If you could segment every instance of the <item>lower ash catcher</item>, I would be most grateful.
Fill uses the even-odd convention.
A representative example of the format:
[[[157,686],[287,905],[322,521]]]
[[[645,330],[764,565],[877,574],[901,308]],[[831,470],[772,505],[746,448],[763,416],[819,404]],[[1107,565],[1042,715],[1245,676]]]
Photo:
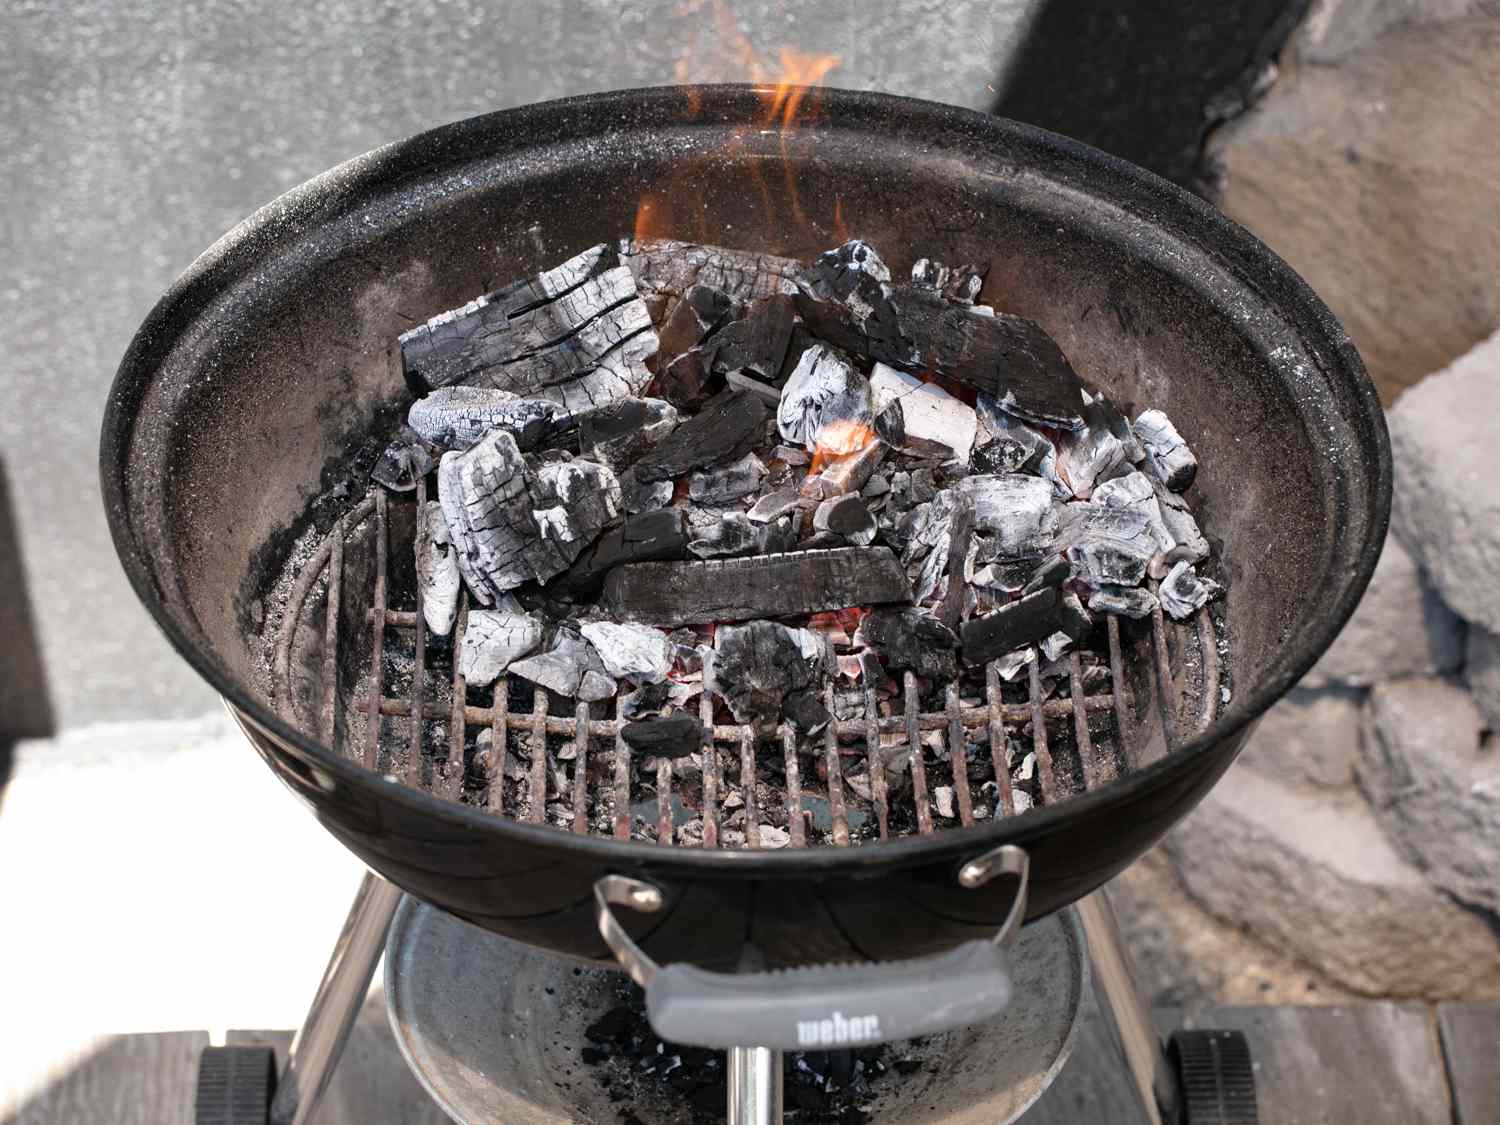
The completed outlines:
[[[1373,568],[1389,505],[1389,456],[1379,405],[1338,324],[1281,262],[1203,203],[1080,146],[1008,122],[900,99],[825,90],[819,118],[787,136],[756,138],[762,105],[753,88],[635,91],[513,111],[425,133],[305,186],[243,226],[192,268],[153,312],[121,366],[106,415],[100,466],[113,534],[129,577],[171,640],[225,697],[261,756],[371,868],[274,1099],[265,1057],[212,1051],[204,1060],[200,1121],[309,1121],[406,889],[444,913],[546,952],[623,965],[644,988],[651,1020],[670,1040],[729,1050],[731,1121],[766,1121],[778,1110],[774,1051],[920,1035],[933,974],[958,998],[989,997],[981,1025],[1022,975],[998,940],[1071,905],[1150,1121],[1253,1120],[1242,1045],[1211,1037],[1179,1037],[1164,1051],[1139,1000],[1098,887],[1158,838],[1227,768],[1253,720],[1314,662],[1350,614]],[[1042,322],[1086,377],[1116,400],[1162,405],[1214,472],[1196,485],[1233,593],[1207,630],[1122,632],[1101,683],[1059,700],[1000,699],[999,723],[1057,733],[1059,751],[1114,737],[1092,723],[1155,723],[1156,752],[1059,792],[1057,801],[904,837],[840,840],[831,784],[826,846],[747,851],[661,845],[625,832],[562,831],[388,782],[279,713],[257,664],[268,596],[289,550],[344,549],[334,521],[349,516],[364,436],[393,409],[389,340],[432,314],[631,227],[635,198],[671,179],[699,203],[673,235],[806,257],[838,241],[835,206],[900,265],[903,252],[987,263],[1011,310]],[[618,726],[597,712],[549,713],[506,716],[562,738],[584,726],[605,769]],[[345,599],[344,621],[398,635],[405,609],[367,605],[362,592]],[[1233,693],[1202,692],[1204,671],[1225,638],[1233,641]],[[1191,704],[1177,729],[1142,707],[1154,682]],[[941,735],[975,717],[957,709],[891,717]],[[789,163],[797,174],[746,192],[760,158]],[[809,976],[766,976],[746,948],[774,969],[853,961]],[[482,706],[457,718],[469,739],[496,717]]]

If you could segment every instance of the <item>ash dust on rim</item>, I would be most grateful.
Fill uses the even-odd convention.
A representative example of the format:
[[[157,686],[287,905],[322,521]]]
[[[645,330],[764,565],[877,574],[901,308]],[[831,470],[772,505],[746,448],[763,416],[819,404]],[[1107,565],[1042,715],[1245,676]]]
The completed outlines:
[[[873,247],[854,241],[809,263],[657,239],[603,245],[430,321],[400,338],[408,382],[430,388],[375,465],[376,487],[321,540],[300,539],[267,616],[268,661],[284,715],[352,758],[403,782],[516,819],[621,839],[713,847],[843,845],[972,824],[1063,800],[1161,756],[1211,722],[1226,682],[1211,552],[1185,497],[1198,468],[1189,444],[1160,410],[1141,409],[1133,421],[1085,385],[1040,327],[980,303],[984,271],[918,260],[909,285],[895,285]]]

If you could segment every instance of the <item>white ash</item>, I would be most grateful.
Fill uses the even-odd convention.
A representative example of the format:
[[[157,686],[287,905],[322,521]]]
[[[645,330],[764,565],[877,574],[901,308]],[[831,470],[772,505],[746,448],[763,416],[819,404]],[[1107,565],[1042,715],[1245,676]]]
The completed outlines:
[[[1182,492],[1190,486],[1195,478],[1198,465],[1195,456],[1166,414],[1157,408],[1142,412],[1134,421],[1134,430],[1147,455],[1147,461],[1158,479],[1174,492]]]
[[[1158,587],[1158,595],[1163,610],[1175,619],[1183,619],[1200,609],[1220,593],[1221,587],[1215,582],[1196,574],[1191,563],[1184,560],[1174,565]]]
[[[1028,645],[1011,651],[997,660],[997,669],[1001,678],[1008,682],[1014,682],[1030,663],[1036,660],[1038,656],[1037,650],[1033,646]]]
[[[803,444],[809,450],[821,448],[828,452],[847,453],[863,448],[873,416],[869,383],[842,352],[822,344],[815,344],[804,352],[782,390],[777,415],[778,430],[784,441]]]
[[[666,635],[656,628],[642,624],[593,621],[580,625],[581,634],[594,646],[608,674],[618,679],[627,679],[637,683],[658,683],[665,681],[673,663],[674,647]]]
[[[945,448],[964,463],[968,463],[977,431],[976,410],[942,389],[881,363],[876,363],[869,380],[873,413],[878,416],[894,403],[899,405],[905,437]]]
[[[767,475],[767,468],[753,452],[739,460],[718,468],[695,471],[689,475],[689,496],[694,502],[704,504],[722,504],[756,493]]]
[[[933,790],[933,797],[938,813],[941,817],[951,819],[956,816],[955,803],[955,790],[949,786],[936,786]]]
[[[533,651],[542,642],[543,630],[541,621],[531,615],[476,609],[468,613],[460,653],[460,672],[470,686],[485,686],[491,684],[515,662]]]
[[[512,663],[509,671],[563,696],[593,702],[609,698],[616,693],[616,682],[607,674],[599,656],[581,636],[567,629],[560,629],[550,649]]]
[[[440,503],[428,500],[420,514],[423,526],[415,541],[415,565],[418,582],[421,588],[423,617],[428,629],[436,636],[445,637],[451,632],[457,616],[461,580],[457,556]]]

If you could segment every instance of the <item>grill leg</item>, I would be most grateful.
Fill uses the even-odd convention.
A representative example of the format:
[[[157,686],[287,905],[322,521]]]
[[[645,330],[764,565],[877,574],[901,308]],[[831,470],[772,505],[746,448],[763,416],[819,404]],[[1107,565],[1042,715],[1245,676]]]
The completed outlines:
[[[363,879],[305,1021],[293,1041],[286,1071],[278,1084],[270,1115],[271,1125],[303,1125],[311,1121],[345,1045],[381,955],[392,916],[403,894],[398,888],[368,871]]]
[[[1117,1034],[1147,1120],[1152,1125],[1176,1125],[1180,1119],[1180,1097],[1177,1079],[1146,1005],[1136,987],[1132,966],[1112,907],[1101,888],[1075,904],[1085,934],[1095,976]]]
[[[729,1049],[727,1074],[728,1096],[727,1125],[781,1125],[783,1117],[783,1056],[781,1051],[764,1048],[749,1048],[738,1047]]]

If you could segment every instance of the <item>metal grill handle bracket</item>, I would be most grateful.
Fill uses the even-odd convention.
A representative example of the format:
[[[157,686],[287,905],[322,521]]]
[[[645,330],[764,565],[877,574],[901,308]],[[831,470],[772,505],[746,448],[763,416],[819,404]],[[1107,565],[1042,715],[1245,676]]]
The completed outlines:
[[[648,1018],[654,1030],[667,1041],[710,1048],[757,1047],[785,1050],[856,1046],[931,1034],[995,1018],[1007,1008],[1012,993],[1007,948],[1025,917],[1029,864],[1024,850],[1008,844],[968,862],[960,869],[959,882],[971,890],[1002,874],[1017,878],[1016,898],[995,937],[967,942],[936,956],[903,961],[822,966],[746,974],[715,973],[682,963],[659,968],[630,938],[610,907],[615,904],[654,914],[666,901],[658,889],[643,881],[612,875],[599,880],[594,887],[599,931],[620,964],[646,992]]]

